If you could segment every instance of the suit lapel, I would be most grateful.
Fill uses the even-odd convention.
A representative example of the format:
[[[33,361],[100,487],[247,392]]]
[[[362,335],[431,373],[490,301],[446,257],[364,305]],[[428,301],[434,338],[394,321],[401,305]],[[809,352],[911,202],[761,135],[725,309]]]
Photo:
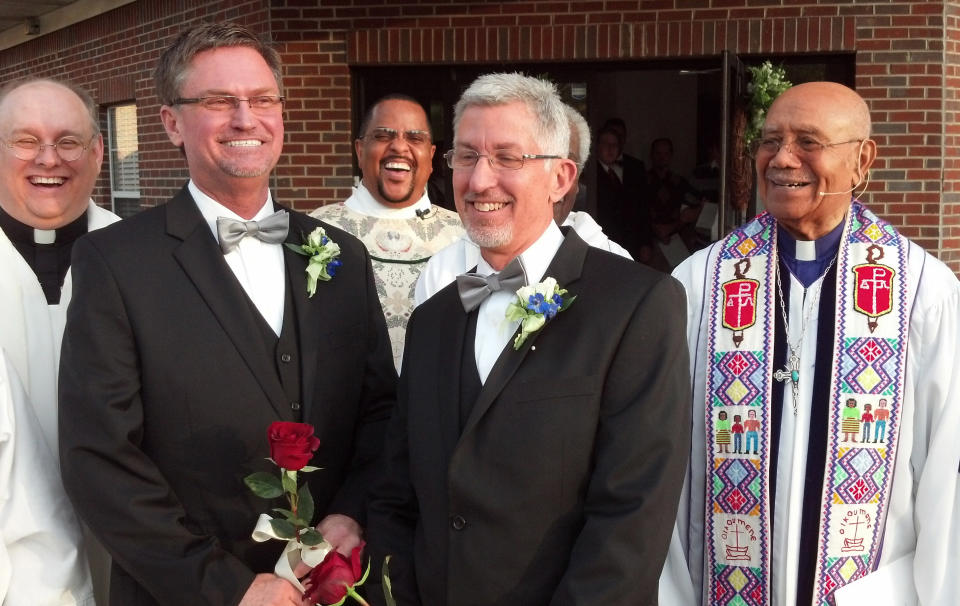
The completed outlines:
[[[441,319],[433,334],[450,334],[452,338],[440,340],[436,353],[436,363],[433,367],[439,369],[447,369],[453,372],[437,372],[437,393],[441,396],[437,399],[438,413],[445,461],[449,462],[460,438],[460,413],[461,383],[460,370],[463,364],[462,358],[465,347],[465,337],[469,315],[464,311],[455,285],[448,286],[443,296],[448,313],[436,314]],[[471,343],[469,351],[473,350]]]
[[[476,425],[515,374],[541,334],[550,329],[552,323],[564,321],[562,313],[540,330],[528,336],[519,350],[514,350],[512,338],[501,353],[486,380],[476,403],[472,409],[463,433],[465,434]],[[572,287],[580,277],[588,246],[570,227],[564,227],[565,239],[549,265],[544,277],[554,277],[560,286],[569,290],[571,295],[576,295],[576,289]]]
[[[290,410],[277,374],[270,364],[271,357],[265,354],[261,338],[256,337],[258,329],[249,305],[244,303],[245,292],[227,265],[212,234],[185,186],[165,207],[167,216],[167,234],[183,242],[174,250],[174,256],[208,306],[260,385],[271,404],[283,419],[290,418]]]
[[[284,262],[297,323],[298,342],[301,360],[302,397],[306,408],[303,413],[307,419],[313,399],[319,365],[319,344],[316,336],[323,333],[323,328],[320,324],[325,315],[312,309],[323,296],[320,287],[312,299],[307,292],[306,269],[310,259],[290,249],[287,244],[300,246],[316,225],[299,213],[290,212],[290,224],[288,234],[284,244]],[[330,304],[329,309],[335,308]]]

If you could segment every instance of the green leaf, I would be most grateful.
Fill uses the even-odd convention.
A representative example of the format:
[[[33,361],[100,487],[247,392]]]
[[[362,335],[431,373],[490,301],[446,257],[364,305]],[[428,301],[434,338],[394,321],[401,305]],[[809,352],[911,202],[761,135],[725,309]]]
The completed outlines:
[[[274,532],[280,537],[286,539],[293,539],[296,535],[296,530],[293,524],[286,520],[278,518],[273,518],[270,522]]]
[[[256,472],[245,477],[244,482],[255,495],[262,498],[269,499],[278,497],[283,494],[283,489],[280,481],[275,475],[265,472]]]
[[[308,465],[303,467],[303,468],[298,471],[303,472],[307,472],[307,473],[323,469],[322,467],[310,466]]]
[[[294,494],[297,493],[297,486],[295,474],[292,479],[288,473],[284,473],[282,476],[282,488],[284,492],[290,493]]]
[[[292,511],[282,508],[274,508],[271,510],[283,515],[285,519],[290,520],[295,517]]]
[[[318,545],[324,540],[322,535],[313,528],[308,528],[300,534],[300,542],[307,546],[313,546]]]
[[[301,255],[308,256],[308,253],[304,251],[302,245],[295,244],[287,242],[289,243],[285,243],[285,246],[296,253]]]
[[[314,514],[315,505],[308,484],[305,482],[300,488],[298,492],[298,514],[305,522],[305,526],[311,525]]]
[[[397,606],[396,601],[392,593],[392,583],[389,574],[389,563],[392,556],[391,555],[387,555],[382,566],[382,585],[386,606]]]

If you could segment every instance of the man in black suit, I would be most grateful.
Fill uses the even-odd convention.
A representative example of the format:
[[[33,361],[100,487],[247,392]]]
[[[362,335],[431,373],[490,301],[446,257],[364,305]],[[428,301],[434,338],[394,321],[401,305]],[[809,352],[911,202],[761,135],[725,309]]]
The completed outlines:
[[[482,250],[476,271],[459,278],[416,309],[409,323],[397,407],[388,429],[384,471],[371,499],[368,534],[375,560],[392,553],[391,578],[398,603],[436,606],[586,604],[637,606],[656,603],[658,576],[664,560],[685,468],[689,413],[683,294],[675,280],[606,251],[589,247],[570,228],[563,231],[553,222],[552,208],[576,179],[576,166],[568,157],[569,125],[553,84],[518,74],[489,74],[469,85],[454,110],[454,148],[445,156],[452,171],[456,205],[469,236]],[[505,316],[513,303],[539,303],[513,293],[519,283],[570,302],[537,329],[516,333],[520,322]],[[555,293],[553,281],[568,292]]]
[[[77,509],[113,555],[111,604],[148,605],[300,604],[300,590],[271,572],[282,547],[279,542],[255,543],[250,536],[258,516],[272,505],[248,493],[242,478],[255,470],[279,472],[270,462],[266,428],[276,419],[312,423],[322,444],[311,462],[323,468],[309,476],[320,519],[319,530],[339,551],[347,553],[360,541],[369,476],[379,452],[394,395],[396,377],[368,256],[362,244],[344,232],[325,225],[327,237],[340,246],[340,264],[331,280],[317,284],[315,295],[307,295],[307,259],[283,245],[298,245],[322,223],[297,212],[278,210],[268,190],[268,177],[280,155],[283,138],[281,68],[277,52],[246,29],[231,24],[203,25],[184,32],[162,56],[155,72],[165,132],[186,157],[191,181],[168,202],[76,242],[73,260],[75,286],[63,346],[60,392],[61,455],[65,485]]]
[[[592,175],[586,180],[593,185],[597,221],[614,240],[620,242],[637,260],[645,260],[652,238],[647,210],[643,203],[643,197],[646,185],[646,170],[643,162],[623,153],[623,138],[613,126],[606,125],[597,133],[595,158],[591,163]]]

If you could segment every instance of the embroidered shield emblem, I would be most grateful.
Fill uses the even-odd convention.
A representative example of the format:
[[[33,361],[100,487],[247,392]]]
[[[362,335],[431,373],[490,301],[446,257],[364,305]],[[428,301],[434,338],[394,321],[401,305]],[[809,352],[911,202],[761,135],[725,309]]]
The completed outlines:
[[[854,300],[854,309],[868,317],[868,327],[872,333],[878,325],[876,318],[892,312],[892,286],[895,272],[892,268],[882,265],[869,263],[858,265],[852,268],[855,277]]]
[[[722,285],[724,300],[724,308],[722,320],[722,324],[725,328],[735,331],[742,331],[754,325],[756,321],[756,306],[759,281],[745,278],[730,280]]]

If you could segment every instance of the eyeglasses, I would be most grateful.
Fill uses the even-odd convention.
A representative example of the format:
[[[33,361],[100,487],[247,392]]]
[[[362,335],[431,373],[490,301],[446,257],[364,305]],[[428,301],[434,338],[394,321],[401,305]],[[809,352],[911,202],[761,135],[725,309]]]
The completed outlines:
[[[451,150],[443,154],[448,166],[452,169],[466,169],[473,168],[481,157],[486,157],[492,169],[497,170],[518,170],[523,167],[526,160],[532,160],[561,159],[559,155],[544,155],[524,154],[508,151],[500,151],[493,154],[479,154],[475,151],[466,149],[460,150]]]
[[[11,141],[2,141],[3,145],[12,150],[15,156],[19,159],[27,161],[34,160],[47,147],[53,148],[62,161],[71,162],[80,158],[85,150],[90,146],[97,135],[94,135],[85,145],[82,140],[72,136],[66,136],[53,143],[43,143],[35,138],[24,138]]]
[[[199,104],[204,109],[217,112],[232,111],[238,109],[241,102],[246,102],[251,111],[261,113],[269,113],[281,108],[285,100],[284,96],[270,95],[258,95],[245,98],[229,95],[215,95],[193,98],[178,98],[173,101],[173,105]]]
[[[423,130],[414,130],[400,131],[386,127],[375,127],[369,133],[359,138],[364,139],[371,139],[377,142],[386,144],[391,143],[398,138],[405,140],[408,144],[417,146],[428,144],[431,139],[430,132]]]
[[[752,142],[750,148],[750,155],[754,158],[761,156],[774,156],[783,148],[790,150],[796,155],[813,156],[823,152],[827,148],[853,143],[861,143],[864,139],[856,139],[833,143],[823,143],[809,136],[803,136],[785,144],[779,139],[770,137],[757,139]]]

